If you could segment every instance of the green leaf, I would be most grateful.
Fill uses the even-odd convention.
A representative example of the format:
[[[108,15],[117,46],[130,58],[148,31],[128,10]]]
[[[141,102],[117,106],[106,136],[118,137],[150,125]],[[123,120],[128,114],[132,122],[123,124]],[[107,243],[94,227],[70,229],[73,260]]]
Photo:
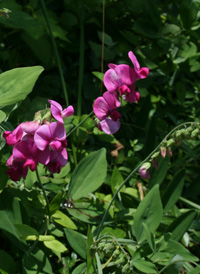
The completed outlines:
[[[189,211],[184,213],[180,216],[178,217],[172,222],[168,228],[167,227],[166,233],[169,232],[171,233],[171,239],[179,241],[190,226],[192,222],[196,215],[196,212],[191,210]]]
[[[72,229],[77,229],[77,228],[73,221],[66,215],[62,212],[58,210],[58,211],[55,212],[52,216],[53,220],[57,223],[63,226],[64,227]]]
[[[0,123],[5,120],[6,116],[6,114],[2,111],[0,109]]]
[[[133,266],[139,270],[140,271],[144,273],[148,273],[149,274],[153,273],[157,273],[157,271],[154,264],[150,262],[143,260],[132,260],[132,262]]]
[[[23,270],[25,274],[33,274],[38,273],[49,274],[53,274],[53,272],[49,261],[47,257],[43,251],[36,248],[31,252],[33,253],[30,254],[26,253],[23,258]]]
[[[20,238],[26,240],[28,236],[33,235],[37,238],[36,239],[40,236],[39,235],[38,231],[37,231],[33,228],[27,225],[23,224],[15,224],[15,227]]]
[[[155,185],[141,202],[138,207],[134,217],[134,222],[133,226],[135,231],[136,237],[139,242],[142,242],[145,238],[144,227],[143,223],[144,223],[148,226],[151,233],[155,232],[161,221],[162,217],[163,210],[161,200],[160,198],[159,187],[158,185]]]
[[[43,242],[45,246],[53,251],[55,251],[61,253],[67,251],[67,249],[60,241],[56,240],[52,240],[50,241],[43,241]]]
[[[72,274],[85,274],[86,268],[86,263],[83,263],[79,265],[73,270]]]
[[[84,259],[86,259],[86,253],[87,255],[86,249],[87,251],[86,244],[86,237],[78,232],[65,228],[64,231],[67,239],[70,245],[73,249],[76,252]]]
[[[80,162],[75,169],[72,175],[71,181],[69,187],[69,197],[75,200],[87,195],[97,189],[103,183],[107,173],[106,148],[101,149],[91,153],[80,161]]]
[[[51,202],[49,206],[49,210],[51,215],[55,213],[56,213],[56,212],[60,207],[60,206],[62,199],[62,191],[59,191],[56,195]]]
[[[149,228],[146,223],[143,223],[145,237],[152,251],[156,250],[155,249],[155,243],[153,235],[150,231]]]
[[[91,73],[93,73],[93,75],[94,75],[99,79],[102,81],[103,81],[104,73],[99,72],[95,71]]]
[[[168,169],[168,165],[170,160],[169,157],[165,157],[165,158],[160,160],[159,163],[159,169],[157,170],[153,170],[151,177],[149,181],[149,185],[151,189],[154,185],[158,184],[160,185],[163,181],[167,173]]]
[[[15,274],[16,272],[16,266],[15,262],[11,256],[3,250],[0,250],[0,271],[3,270],[9,273],[10,274]]]
[[[165,211],[167,211],[176,203],[180,196],[184,185],[185,177],[185,172],[184,170],[180,170],[180,171],[176,173],[164,192],[162,197],[163,207]]]
[[[124,181],[122,176],[119,170],[115,165],[114,167],[111,179],[111,188],[113,193],[113,195],[122,183]]]
[[[26,97],[32,90],[36,81],[41,73],[44,69],[40,66],[36,66],[34,67],[18,68],[7,71],[1,74],[0,75],[0,108],[10,105],[17,103],[17,102],[25,99]]]

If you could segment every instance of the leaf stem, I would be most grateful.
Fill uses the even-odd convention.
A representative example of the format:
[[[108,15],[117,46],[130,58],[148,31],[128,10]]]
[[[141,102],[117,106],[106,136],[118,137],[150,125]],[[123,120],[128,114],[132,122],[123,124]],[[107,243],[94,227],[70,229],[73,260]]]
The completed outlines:
[[[36,173],[38,182],[42,190],[46,203],[46,208],[48,217],[49,219],[50,214],[50,210],[49,203],[45,190],[41,181],[40,178],[37,166],[36,168]]]
[[[108,206],[103,216],[97,232],[96,240],[98,239],[101,231],[103,227],[104,222],[110,208],[117,195],[121,189],[126,183],[140,167],[151,158],[151,157],[159,148],[163,142],[165,140],[171,135],[178,129],[186,125],[190,124],[200,124],[197,122],[186,122],[177,126],[168,133],[165,137],[153,151],[131,172],[119,187],[113,196],[113,197]]]
[[[46,21],[50,36],[52,44],[54,51],[57,64],[58,67],[61,80],[63,91],[67,107],[68,106],[69,106],[68,96],[65,82],[62,69],[61,62],[57,47],[50,23],[47,12],[46,7],[44,1],[45,0],[40,0],[41,5],[45,20]]]

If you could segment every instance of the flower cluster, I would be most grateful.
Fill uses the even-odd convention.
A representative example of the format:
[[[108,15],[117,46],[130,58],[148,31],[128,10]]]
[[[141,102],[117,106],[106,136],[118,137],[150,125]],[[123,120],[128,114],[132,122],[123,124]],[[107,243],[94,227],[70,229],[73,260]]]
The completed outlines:
[[[135,56],[131,50],[128,55],[133,64],[133,68],[128,65],[124,64],[117,65],[113,64],[108,65],[109,69],[105,73],[103,81],[105,86],[107,90],[102,96],[97,98],[94,103],[93,108],[95,114],[98,119],[97,125],[99,129],[107,134],[114,134],[119,130],[120,126],[120,121],[121,115],[116,109],[122,106],[119,99],[127,101],[131,103],[137,102],[140,98],[140,94],[135,90],[135,82],[140,79],[146,78],[149,73],[149,69],[145,67],[140,68],[140,66]]]
[[[26,178],[28,172],[28,168],[33,172],[36,168],[38,162],[48,167],[50,172],[60,172],[60,168],[66,165],[68,158],[66,147],[67,145],[66,134],[63,119],[74,114],[74,108],[71,106],[63,110],[60,104],[53,100],[49,100],[51,107],[47,109],[45,114],[42,118],[42,110],[36,113],[34,121],[25,122],[20,124],[13,132],[5,131],[3,135],[8,145],[13,146],[13,151],[11,156],[7,162],[8,169],[7,173],[13,181],[18,181],[21,177]],[[53,118],[58,121],[52,121]]]

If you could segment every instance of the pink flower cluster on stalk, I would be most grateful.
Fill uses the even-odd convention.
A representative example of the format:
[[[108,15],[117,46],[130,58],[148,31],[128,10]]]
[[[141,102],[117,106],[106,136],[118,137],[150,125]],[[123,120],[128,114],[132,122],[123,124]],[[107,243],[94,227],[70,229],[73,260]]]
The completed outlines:
[[[35,121],[25,122],[20,124],[16,129],[11,132],[6,130],[3,135],[8,145],[13,146],[13,151],[11,157],[8,159],[7,164],[8,168],[7,173],[13,181],[18,181],[21,177],[26,178],[29,169],[35,172],[38,162],[48,167],[49,171],[53,173],[59,173],[61,168],[67,164],[68,156],[66,148],[67,144],[66,135],[63,119],[69,116],[73,115],[74,111],[73,107],[71,106],[63,110],[60,104],[52,100],[48,100],[51,106],[51,110],[49,118],[39,119],[39,121],[37,117]],[[40,112],[38,112],[36,116],[40,116]],[[56,121],[51,121],[54,117]]]
[[[97,98],[94,103],[93,108],[95,114],[98,119],[97,127],[102,131],[103,131],[107,134],[114,134],[119,130],[120,126],[120,121],[121,115],[116,109],[121,106],[119,99],[120,98],[131,103],[135,103],[139,100],[140,96],[139,92],[135,91],[135,82],[140,79],[143,79],[147,77],[149,73],[149,68],[145,67],[140,68],[140,66],[135,55],[130,51],[128,55],[134,67],[124,64],[117,65],[113,64],[108,65],[109,69],[105,73],[103,81],[105,86],[107,90],[102,96]]]

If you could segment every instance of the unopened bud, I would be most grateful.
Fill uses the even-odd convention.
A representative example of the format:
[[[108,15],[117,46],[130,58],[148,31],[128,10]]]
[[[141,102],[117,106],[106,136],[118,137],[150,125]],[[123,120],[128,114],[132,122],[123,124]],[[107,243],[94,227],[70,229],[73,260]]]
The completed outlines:
[[[167,147],[167,152],[168,156],[172,157],[173,155],[171,148],[172,147]]]
[[[155,169],[158,169],[159,167],[158,163],[158,159],[157,158],[153,158],[152,161],[152,163]]]
[[[165,158],[166,156],[166,147],[160,147],[160,151],[162,158]]]
[[[151,167],[151,163],[149,162],[144,163],[140,168],[139,171],[140,176],[144,179],[150,179],[149,167],[150,168]]]
[[[191,126],[187,128],[184,130],[184,135],[186,139],[190,139],[191,133],[191,132],[193,129],[193,127]]]

